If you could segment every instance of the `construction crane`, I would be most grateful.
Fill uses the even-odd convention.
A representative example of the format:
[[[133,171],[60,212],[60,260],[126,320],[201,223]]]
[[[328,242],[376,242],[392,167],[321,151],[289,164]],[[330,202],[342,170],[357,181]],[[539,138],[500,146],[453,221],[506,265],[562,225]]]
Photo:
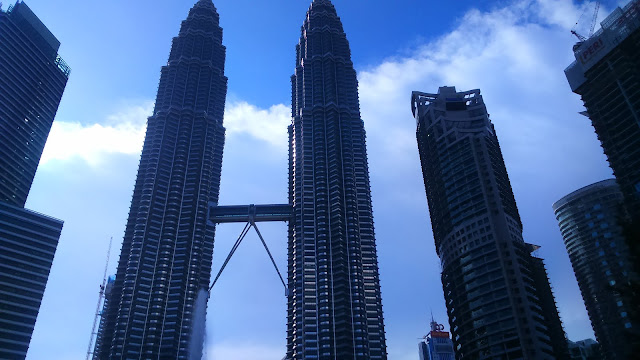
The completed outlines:
[[[586,37],[580,34],[576,31],[579,23],[582,18],[584,15],[587,9],[584,10],[584,11],[570,32],[574,35],[582,42],[586,41],[588,39],[593,35],[599,11],[600,5],[600,1],[596,1],[595,4],[594,11],[590,25],[589,32],[587,36]]]
[[[99,320],[102,314],[100,310],[102,304],[105,296],[105,292],[107,280],[107,274],[109,261],[113,238],[111,236],[109,243],[109,245],[107,253],[105,266],[104,270],[103,281],[100,287],[99,296],[94,320],[91,332],[89,345],[86,357],[86,360],[90,359],[93,353],[93,349],[94,337],[97,333],[96,334],[96,329]]]

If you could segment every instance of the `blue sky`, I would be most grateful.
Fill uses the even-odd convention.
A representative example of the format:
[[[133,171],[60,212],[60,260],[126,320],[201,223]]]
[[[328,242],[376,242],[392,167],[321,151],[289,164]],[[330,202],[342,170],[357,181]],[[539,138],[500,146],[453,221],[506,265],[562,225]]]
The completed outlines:
[[[362,116],[366,129],[389,359],[418,359],[416,340],[427,332],[430,313],[446,325],[447,320],[415,138],[415,123],[410,110],[410,91],[436,92],[440,85],[456,86],[461,91],[480,87],[499,138],[524,226],[525,241],[541,245],[539,255],[545,259],[565,328],[572,341],[594,336],[551,208],[552,203],[575,189],[612,176],[589,120],[577,113],[583,109],[578,96],[571,93],[562,71],[573,60],[570,30],[588,3],[565,0],[429,1],[333,0],[350,40],[353,61],[358,73]],[[86,354],[109,238],[115,238],[108,272],[115,271],[144,135],[146,117],[151,114],[161,66],[167,60],[171,42],[193,1],[149,0],[96,2],[31,0],[26,2],[61,42],[60,54],[73,69],[26,206],[64,220],[65,224],[27,359],[80,359]],[[220,199],[220,204],[281,203],[287,199],[287,126],[290,120],[290,82],[300,30],[310,0],[282,1],[217,0],[227,53],[226,69],[229,85],[225,122],[227,130]],[[285,353],[286,300],[277,276],[257,238],[252,232],[243,242],[213,291],[207,318],[207,353],[209,359],[280,359]],[[286,231],[284,223],[259,225],[280,267],[286,269]],[[219,268],[243,225],[219,225],[214,249],[214,273]],[[602,0],[601,14],[606,14],[618,3]]]

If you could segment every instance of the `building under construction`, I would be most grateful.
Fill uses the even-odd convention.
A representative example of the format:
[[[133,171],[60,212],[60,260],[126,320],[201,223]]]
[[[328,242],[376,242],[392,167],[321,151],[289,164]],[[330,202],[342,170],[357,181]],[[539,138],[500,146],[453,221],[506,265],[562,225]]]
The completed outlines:
[[[581,96],[590,118],[623,194],[626,208],[631,218],[640,221],[640,1],[633,0],[623,8],[617,7],[601,24],[601,29],[590,37],[573,46],[576,60],[564,71],[573,92]]]
[[[601,22],[601,30],[586,38],[579,36],[580,40],[573,48],[576,60],[564,71],[573,92],[581,95],[587,115],[590,119],[622,193],[624,203],[617,217],[629,248],[630,258],[623,260],[619,255],[622,251],[616,250],[615,254],[620,257],[617,261],[629,261],[633,266],[636,274],[640,273],[640,180],[640,0],[632,0],[622,8],[618,7]],[[619,343],[640,347],[640,322],[637,311],[629,314],[620,307],[615,311],[618,315],[627,318],[625,339]],[[638,278],[631,273],[625,276],[624,283],[612,284],[603,291],[614,291],[622,294],[627,293],[633,308],[640,308],[637,297],[630,289],[637,288]],[[605,359],[627,359],[626,355],[615,355],[606,351],[607,340],[603,345]],[[638,350],[626,349],[631,354]],[[600,335],[597,341],[602,342]]]

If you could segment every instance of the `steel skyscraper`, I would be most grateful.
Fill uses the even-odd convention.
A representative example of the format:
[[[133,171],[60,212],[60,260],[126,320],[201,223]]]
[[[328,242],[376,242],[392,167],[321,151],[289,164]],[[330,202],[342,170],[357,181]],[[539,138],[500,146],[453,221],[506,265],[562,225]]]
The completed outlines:
[[[219,24],[219,16],[211,0],[199,0],[190,10],[187,19],[183,21],[178,36],[174,38],[167,65],[162,67],[154,112],[148,119],[147,129],[115,280],[110,293],[102,330],[98,358],[103,359],[158,358],[165,359],[186,359],[200,354],[188,354],[195,298],[200,289],[208,289],[210,277],[215,226],[207,223],[207,207],[209,202],[216,203],[218,199],[224,138],[223,116],[228,79],[224,76],[225,48],[222,44],[222,30]]]
[[[633,269],[628,277],[630,289],[638,288],[640,279],[640,0],[631,0],[623,7],[618,7],[601,22],[601,29],[587,39],[582,38],[574,45],[573,50],[576,60],[564,71],[572,91],[580,95],[586,109],[584,113],[591,121],[624,199],[624,205],[619,212],[619,221],[628,249],[628,253]],[[629,331],[633,333],[634,353],[640,352],[640,312],[632,311],[629,315],[635,325]],[[640,308],[640,296],[633,289],[630,296],[633,310]],[[605,339],[602,344],[603,349],[608,346]]]
[[[596,133],[622,192],[627,214],[630,218],[627,226],[634,229],[636,238],[628,240],[636,257],[640,256],[640,243],[636,237],[640,237],[640,0],[632,0],[622,8],[618,7],[601,22],[601,29],[588,39],[581,41],[574,46],[574,53],[576,60],[565,71],[571,90],[580,95]],[[640,271],[638,266],[635,271]]]
[[[17,2],[5,11],[0,9],[0,359],[24,359],[27,353],[63,225],[62,221],[24,208],[41,156],[71,70],[58,54],[60,43],[24,2]]]
[[[288,286],[290,291],[288,301],[287,358],[294,359],[387,359],[386,349],[366,149],[364,123],[360,116],[357,79],[350,54],[349,44],[341,22],[332,3],[327,0],[314,0],[307,13],[296,50],[296,66],[292,81],[292,123],[289,127],[290,158],[289,167],[289,201],[293,208],[293,216],[289,226],[288,259]]]
[[[479,90],[456,92],[455,87],[441,87],[437,94],[413,92],[411,106],[417,125],[416,133],[437,254],[441,259],[443,288],[457,359],[555,359],[551,336],[536,285],[536,275],[533,271],[532,245],[525,243],[522,237],[523,228],[504,162],[496,133]]]
[[[0,201],[19,207],[24,207],[41,156],[71,70],[57,53],[60,43],[24,2],[18,2],[5,12],[0,11],[0,107]]]

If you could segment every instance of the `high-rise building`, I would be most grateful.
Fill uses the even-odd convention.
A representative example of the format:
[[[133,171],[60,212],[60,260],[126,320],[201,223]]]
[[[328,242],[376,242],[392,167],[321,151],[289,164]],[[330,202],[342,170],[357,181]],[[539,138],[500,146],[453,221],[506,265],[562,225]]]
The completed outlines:
[[[292,81],[292,123],[289,127],[290,159],[289,166],[289,201],[293,208],[293,216],[289,226],[288,259],[288,286],[290,290],[288,305],[287,358],[295,359],[387,359],[386,350],[366,148],[364,124],[360,116],[356,73],[351,60],[349,45],[341,21],[329,0],[314,0],[307,13],[296,50],[296,66]]]
[[[35,324],[62,228],[63,222],[54,218],[0,201],[0,359],[25,359]]]
[[[60,43],[24,2],[19,2],[4,12],[0,10],[0,89],[0,155],[0,201],[20,207],[24,207],[44,146],[71,70],[57,53]]]
[[[25,203],[47,138],[71,70],[57,54],[60,43],[24,2],[18,2],[4,11],[0,10],[0,359],[22,359],[26,356],[62,228],[64,222],[24,208]]]
[[[454,360],[455,358],[453,343],[448,332],[444,332],[444,326],[432,320],[430,324],[431,330],[427,336],[419,343],[419,352],[420,360]]]
[[[554,355],[556,359],[567,359],[569,356],[567,338],[559,315],[552,288],[550,284],[548,274],[543,259],[534,255],[537,246],[533,246],[533,250],[531,260],[531,276],[535,283],[540,306],[544,315]]]
[[[441,87],[437,94],[412,92],[412,111],[417,123],[417,139],[437,253],[441,260],[443,289],[457,359],[490,359],[501,358],[524,359],[555,359],[551,338],[536,286],[535,275],[532,270],[531,245],[524,242],[522,235],[523,228],[495,131],[479,90],[456,92],[455,87]]]
[[[616,8],[601,24],[601,29],[588,39],[580,42],[574,46],[575,61],[564,71],[573,92],[581,95],[589,117],[594,127],[624,197],[626,209],[640,227],[640,0],[632,0],[623,8]]]
[[[630,314],[636,310],[626,297],[616,290],[614,286],[627,284],[632,268],[627,246],[619,223],[619,212],[623,202],[623,195],[614,179],[609,179],[585,187],[571,193],[556,202],[553,206],[570,260],[596,337],[601,346],[605,359],[627,359],[631,351],[631,341],[628,333],[639,326],[630,319]]]
[[[207,223],[207,207],[209,202],[217,203],[218,199],[224,138],[223,116],[228,79],[224,76],[225,48],[222,44],[222,30],[219,24],[219,16],[211,0],[199,0],[190,10],[187,19],[183,21],[178,36],[174,38],[167,65],[162,67],[154,111],[149,119],[115,281],[110,293],[98,355],[100,359],[145,358],[178,359],[199,358],[199,354],[189,354],[194,302],[199,291],[209,287],[215,226]]]

